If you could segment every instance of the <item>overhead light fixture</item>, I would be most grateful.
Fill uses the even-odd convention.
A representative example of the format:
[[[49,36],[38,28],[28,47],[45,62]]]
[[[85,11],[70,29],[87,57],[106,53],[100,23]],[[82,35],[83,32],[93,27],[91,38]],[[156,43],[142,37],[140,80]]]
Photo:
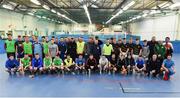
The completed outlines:
[[[41,3],[37,0],[30,0],[31,2],[37,5],[41,5]]]
[[[42,17],[38,15],[35,17],[40,18]]]
[[[46,19],[48,17],[42,16],[43,19]]]
[[[127,10],[128,9],[133,5],[135,4],[135,1],[133,1],[131,2],[124,7],[123,10]]]
[[[55,13],[57,12],[53,9],[51,9],[51,12]]]
[[[113,16],[105,23],[107,24],[111,22],[111,21],[122,13],[128,9],[133,5],[135,4],[135,1],[131,1],[131,2],[127,4],[127,5],[122,8],[124,9],[121,9]]]
[[[173,4],[170,6],[170,9],[173,9],[180,6],[180,2]]]
[[[146,17],[148,14],[147,15],[146,13],[142,15],[142,17]]]
[[[92,23],[88,9],[86,5],[83,5],[83,7],[88,18],[90,24],[92,24]]]
[[[157,14],[162,12],[159,10],[153,10],[148,14],[152,15],[153,14]]]
[[[28,14],[32,16],[34,16],[34,13],[29,12]]]
[[[13,10],[13,9],[12,5],[8,4],[9,5],[3,4],[2,7],[6,9]]]
[[[50,10],[49,6],[45,5],[42,6],[42,7],[47,10]]]

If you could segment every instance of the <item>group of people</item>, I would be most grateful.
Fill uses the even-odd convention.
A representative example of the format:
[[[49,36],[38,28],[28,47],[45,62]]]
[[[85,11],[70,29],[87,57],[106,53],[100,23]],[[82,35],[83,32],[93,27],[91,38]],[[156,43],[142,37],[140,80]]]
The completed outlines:
[[[100,40],[97,36],[95,37],[90,37],[86,43],[83,39],[83,37],[75,38],[70,37],[64,38],[59,39],[53,36],[49,41],[48,36],[43,36],[41,42],[40,41],[37,36],[33,36],[31,41],[29,36],[18,36],[17,40],[12,39],[12,35],[8,33],[8,37],[5,43],[5,47],[7,54],[8,59],[5,64],[6,70],[10,75],[15,74],[18,72],[22,75],[29,73],[30,77],[33,77],[38,74],[64,74],[68,73],[75,74],[86,74],[97,73],[101,74],[105,73],[112,74],[110,73],[117,74],[122,74],[124,75],[136,73],[154,77],[163,76],[163,80],[169,80],[171,75],[175,73],[174,65],[174,61],[172,59],[173,51],[174,49],[169,37],[166,37],[164,43],[161,41],[156,41],[156,37],[152,37],[151,41],[144,40],[142,45],[140,44],[140,40],[131,38],[127,40],[126,38],[121,39],[111,38],[104,41]]]

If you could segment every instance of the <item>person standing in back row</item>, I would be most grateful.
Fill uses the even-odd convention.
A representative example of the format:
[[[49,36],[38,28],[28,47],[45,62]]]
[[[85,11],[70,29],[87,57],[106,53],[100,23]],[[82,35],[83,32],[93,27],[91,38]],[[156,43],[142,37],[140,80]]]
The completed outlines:
[[[86,42],[84,42],[82,37],[79,37],[78,41],[76,43],[77,47],[76,45],[76,49],[77,55],[84,55],[85,43]]]
[[[151,41],[148,42],[148,44],[150,51],[149,55],[149,59],[153,56],[154,52],[154,48],[157,43],[156,38],[154,35],[151,40]]]
[[[11,55],[15,56],[13,57],[16,58],[15,53],[16,49],[15,46],[15,42],[12,38],[12,34],[9,33],[8,35],[8,39],[5,41],[5,45],[4,46],[6,50],[8,59],[10,56]]]
[[[52,60],[54,60],[55,56],[58,55],[58,47],[56,43],[55,45],[55,41],[52,37],[51,42],[49,45],[49,53],[51,58],[52,56]]]
[[[123,38],[123,42],[120,47],[120,55],[124,55],[126,58],[129,51],[128,44],[126,42],[126,38]]]
[[[29,37],[27,36],[25,36],[25,42],[23,44],[24,54],[27,54],[32,60],[33,47],[32,43],[29,41]]]
[[[106,42],[107,43],[103,45],[103,51],[102,51],[104,56],[109,60],[110,60],[111,56],[112,51],[113,53],[113,48],[111,44],[109,43],[109,39],[107,39]]]
[[[15,44],[16,46],[16,50],[17,60],[20,61],[20,59],[24,57],[24,55],[23,44],[22,46],[23,42],[21,36],[19,34],[18,39]]]

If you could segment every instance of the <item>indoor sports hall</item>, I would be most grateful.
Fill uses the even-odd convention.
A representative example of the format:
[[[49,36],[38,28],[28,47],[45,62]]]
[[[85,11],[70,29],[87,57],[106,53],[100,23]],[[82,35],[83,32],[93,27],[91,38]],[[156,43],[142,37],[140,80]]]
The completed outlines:
[[[175,97],[180,98],[180,22],[180,0],[0,0],[0,97],[74,97]]]

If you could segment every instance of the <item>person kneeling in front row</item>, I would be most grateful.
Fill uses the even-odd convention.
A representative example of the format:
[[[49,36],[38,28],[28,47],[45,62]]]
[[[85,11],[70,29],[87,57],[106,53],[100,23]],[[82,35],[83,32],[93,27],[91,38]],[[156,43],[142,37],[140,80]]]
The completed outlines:
[[[16,73],[19,68],[19,63],[14,57],[14,55],[9,55],[9,59],[7,60],[5,65],[6,69],[6,71],[10,74],[8,75],[12,75],[12,72],[15,76],[16,74]]]
[[[35,56],[36,57],[32,59],[32,66],[30,66],[30,69],[31,73],[30,77],[33,78],[36,73],[39,72],[40,72],[40,75],[43,71],[43,62],[38,53],[36,53]]]

